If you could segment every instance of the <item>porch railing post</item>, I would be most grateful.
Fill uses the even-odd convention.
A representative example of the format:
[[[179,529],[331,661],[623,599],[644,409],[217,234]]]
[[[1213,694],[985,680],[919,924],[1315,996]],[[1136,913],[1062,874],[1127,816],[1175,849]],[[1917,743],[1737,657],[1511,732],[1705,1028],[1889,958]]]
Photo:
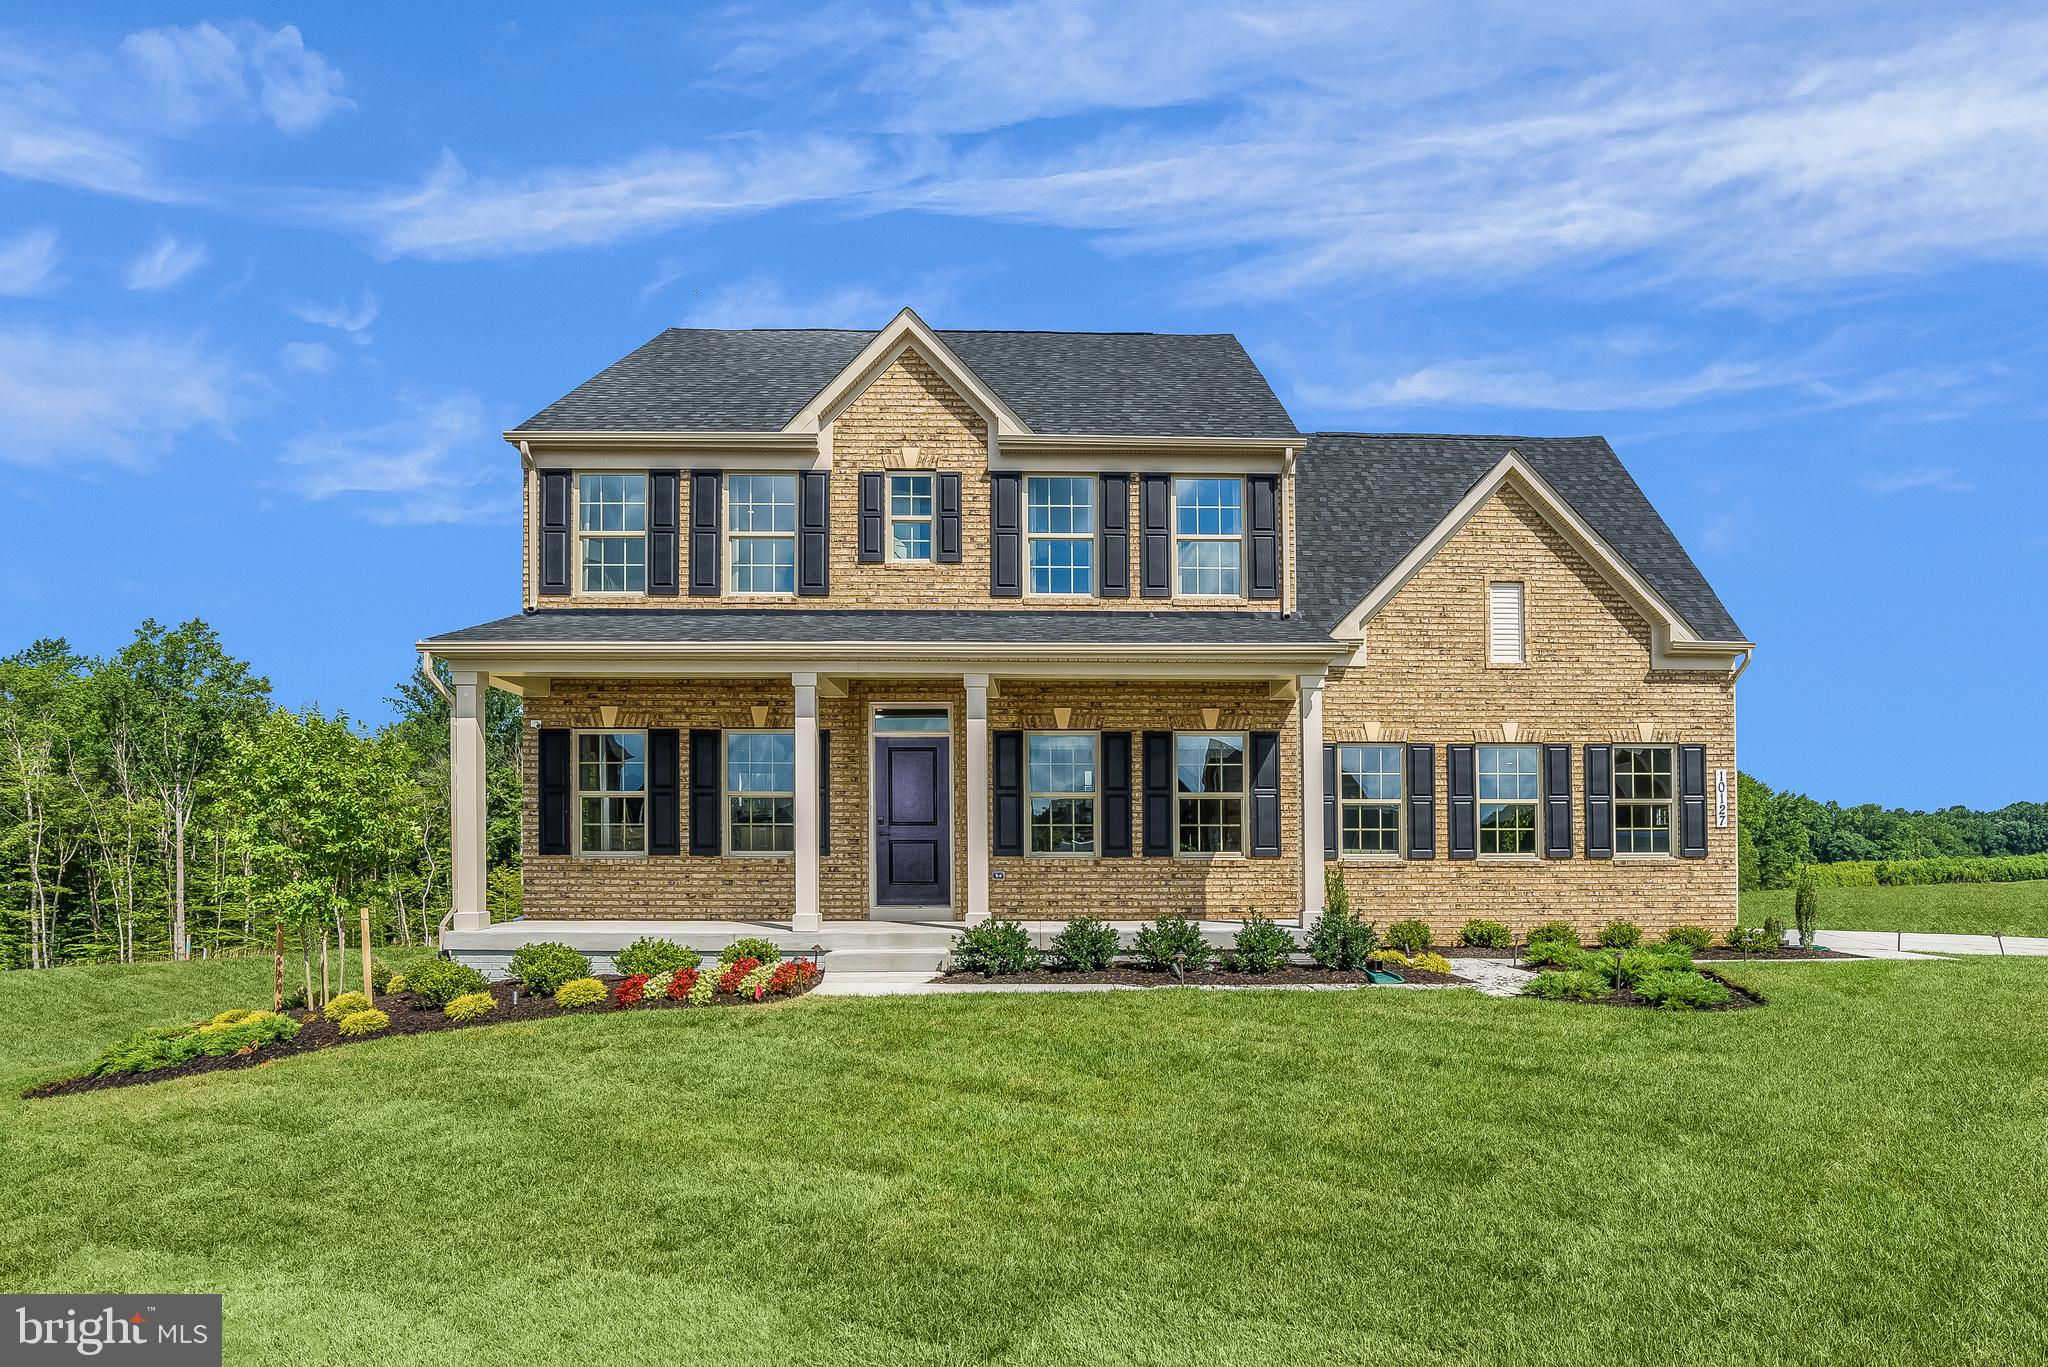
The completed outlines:
[[[799,934],[818,931],[822,924],[819,896],[819,838],[818,767],[818,675],[814,672],[792,673],[794,700],[794,805],[795,883],[792,929]]]
[[[966,895],[967,923],[980,924],[990,918],[990,811],[988,710],[989,675],[968,673],[962,677],[965,689],[967,891]]]
[[[1324,911],[1324,884],[1323,701],[1324,675],[1304,674],[1297,676],[1300,737],[1302,879],[1300,925],[1305,930],[1312,929]]]
[[[485,901],[486,871],[486,794],[483,719],[487,686],[481,673],[457,670],[453,675],[454,695],[451,710],[451,929],[483,929],[489,922]]]

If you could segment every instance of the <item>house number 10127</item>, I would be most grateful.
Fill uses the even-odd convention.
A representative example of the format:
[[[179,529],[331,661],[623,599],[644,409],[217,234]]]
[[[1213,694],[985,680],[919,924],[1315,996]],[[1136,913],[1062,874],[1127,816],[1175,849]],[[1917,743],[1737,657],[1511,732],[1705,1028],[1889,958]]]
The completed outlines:
[[[1715,772],[1715,797],[1716,827],[1725,828],[1728,824],[1728,770],[1718,768]]]

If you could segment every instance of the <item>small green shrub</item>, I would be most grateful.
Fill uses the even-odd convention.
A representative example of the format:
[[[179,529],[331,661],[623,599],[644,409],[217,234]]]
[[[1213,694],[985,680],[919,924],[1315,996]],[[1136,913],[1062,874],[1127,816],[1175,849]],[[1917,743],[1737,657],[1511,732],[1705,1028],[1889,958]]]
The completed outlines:
[[[978,973],[987,976],[1004,976],[1037,970],[1041,965],[1041,954],[1031,943],[1028,934],[1022,926],[1011,920],[995,918],[978,925],[965,928],[954,941],[949,967],[956,972]]]
[[[1656,973],[1672,971],[1691,971],[1691,957],[1683,951],[1665,947],[1652,947],[1620,951],[1611,951],[1587,956],[1586,968],[1602,975],[1617,987],[1634,989],[1646,978]]]
[[[1390,923],[1384,938],[1387,943],[1411,956],[1429,950],[1431,943],[1431,933],[1427,924],[1420,920],[1409,919]]]
[[[444,1009],[444,1014],[452,1021],[463,1022],[478,1019],[491,1013],[496,1008],[496,999],[488,992],[477,992],[463,995],[452,1000]]]
[[[1663,943],[1675,947],[1682,947],[1696,955],[1712,947],[1714,937],[1706,928],[1694,925],[1675,925],[1665,933]]]
[[[1246,919],[1236,935],[1233,946],[1233,965],[1237,971],[1250,974],[1264,974],[1273,972],[1284,966],[1297,948],[1296,942],[1286,930],[1260,915],[1254,914]]]
[[[1767,924],[1761,927],[1737,927],[1729,932],[1726,942],[1728,947],[1744,954],[1755,954],[1771,952],[1780,947],[1782,932],[1774,933]]]
[[[690,1006],[703,1006],[710,1002],[715,992],[719,974],[711,971],[701,971],[696,976],[687,993],[687,1000]]]
[[[1310,932],[1306,948],[1312,959],[1324,968],[1335,970],[1354,970],[1362,967],[1378,945],[1378,938],[1373,925],[1358,920],[1351,914],[1348,897],[1332,897],[1327,901],[1325,912]]]
[[[1432,952],[1424,952],[1413,956],[1411,966],[1416,969],[1448,976],[1453,973],[1453,968],[1449,960],[1442,955]]]
[[[1087,972],[1107,969],[1113,962],[1120,948],[1118,933],[1113,927],[1097,919],[1084,917],[1069,921],[1050,942],[1049,953],[1053,966],[1064,971]]]
[[[781,951],[769,940],[758,937],[747,937],[735,941],[721,952],[717,962],[721,972],[742,958],[752,958],[763,964],[773,964],[781,959]]]
[[[1501,922],[1475,919],[1466,922],[1460,933],[1459,942],[1462,946],[1498,949],[1512,948],[1513,938],[1509,927]]]
[[[379,961],[373,961],[371,972],[371,989],[374,994],[381,996],[396,990],[392,985],[393,981],[401,977],[389,965]]]
[[[370,1009],[373,1004],[369,998],[359,991],[348,991],[340,994],[330,1000],[322,1010],[323,1017],[330,1022],[337,1022],[346,1016]]]
[[[1527,942],[1532,946],[1540,942],[1559,942],[1575,947],[1579,946],[1579,937],[1576,928],[1569,922],[1559,920],[1540,924],[1530,931]]]
[[[1634,988],[1637,995],[1663,1009],[1676,1010],[1693,1010],[1723,1005],[1732,1000],[1732,993],[1725,985],[1695,970],[1670,969],[1646,975]]]
[[[1164,916],[1139,931],[1134,938],[1134,950],[1139,960],[1151,968],[1164,970],[1178,964],[1183,971],[1197,971],[1208,966],[1214,953],[1197,924],[1182,916]]]
[[[223,1027],[240,1024],[266,1013],[250,1009],[236,1008],[217,1013],[207,1024],[214,1027]]]
[[[1596,935],[1596,942],[1600,947],[1612,949],[1632,949],[1642,942],[1642,930],[1634,923],[1621,918],[1604,924]]]
[[[615,971],[624,976],[647,974],[651,981],[658,978],[664,986],[678,969],[700,967],[702,959],[696,951],[672,941],[650,937],[644,937],[612,955]]]
[[[407,976],[403,973],[395,973],[390,976],[382,990],[383,993],[395,994],[407,990],[408,985]]]
[[[1533,978],[1523,989],[1524,995],[1550,1000],[1592,1001],[1610,995],[1611,989],[1605,979],[1596,974],[1582,971],[1544,972]]]
[[[611,995],[610,990],[600,979],[586,976],[572,979],[559,986],[554,994],[554,1002],[563,1009],[573,1009],[600,1004],[609,1000]]]
[[[1529,942],[1522,956],[1526,963],[1539,967],[1550,966],[1570,970],[1581,968],[1588,956],[1573,942],[1556,939],[1540,939]]]
[[[1401,951],[1387,946],[1380,946],[1371,951],[1368,957],[1370,962],[1385,967],[1407,968],[1412,966],[1412,960]]]
[[[569,980],[590,975],[591,966],[588,957],[568,945],[554,942],[538,942],[520,946],[511,957],[510,971],[526,993],[538,996],[549,995]]]
[[[1794,917],[1801,947],[1807,949],[1814,947],[1821,907],[1821,894],[1818,880],[1813,876],[1810,867],[1802,872],[1794,897]]]
[[[488,982],[480,972],[469,966],[447,959],[436,958],[419,964],[408,974],[406,986],[419,1008],[443,1008],[457,996],[488,989]]]
[[[354,1038],[374,1034],[387,1029],[390,1023],[388,1015],[380,1010],[369,1009],[358,1011],[343,1017],[336,1026],[342,1036]]]

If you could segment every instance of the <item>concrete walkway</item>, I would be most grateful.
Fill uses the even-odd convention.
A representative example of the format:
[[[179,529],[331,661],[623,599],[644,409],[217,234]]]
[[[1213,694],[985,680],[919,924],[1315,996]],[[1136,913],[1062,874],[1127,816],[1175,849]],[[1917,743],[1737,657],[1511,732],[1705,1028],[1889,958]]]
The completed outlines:
[[[1899,959],[1926,959],[1954,955],[1972,955],[2048,957],[2048,938],[1937,934],[1902,932],[1820,930],[1815,940],[1820,946],[1868,958]]]

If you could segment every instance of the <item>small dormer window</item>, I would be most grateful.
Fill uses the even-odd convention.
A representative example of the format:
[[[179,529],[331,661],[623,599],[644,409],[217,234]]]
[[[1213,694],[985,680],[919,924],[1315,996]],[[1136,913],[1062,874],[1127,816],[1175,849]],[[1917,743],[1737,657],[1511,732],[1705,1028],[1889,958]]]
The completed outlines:
[[[1495,582],[1488,585],[1489,663],[1496,665],[1517,665],[1525,663],[1525,586],[1519,582]]]
[[[580,545],[580,583],[583,593],[643,593],[646,587],[645,528],[647,477],[643,474],[583,474],[577,482],[577,523]]]

